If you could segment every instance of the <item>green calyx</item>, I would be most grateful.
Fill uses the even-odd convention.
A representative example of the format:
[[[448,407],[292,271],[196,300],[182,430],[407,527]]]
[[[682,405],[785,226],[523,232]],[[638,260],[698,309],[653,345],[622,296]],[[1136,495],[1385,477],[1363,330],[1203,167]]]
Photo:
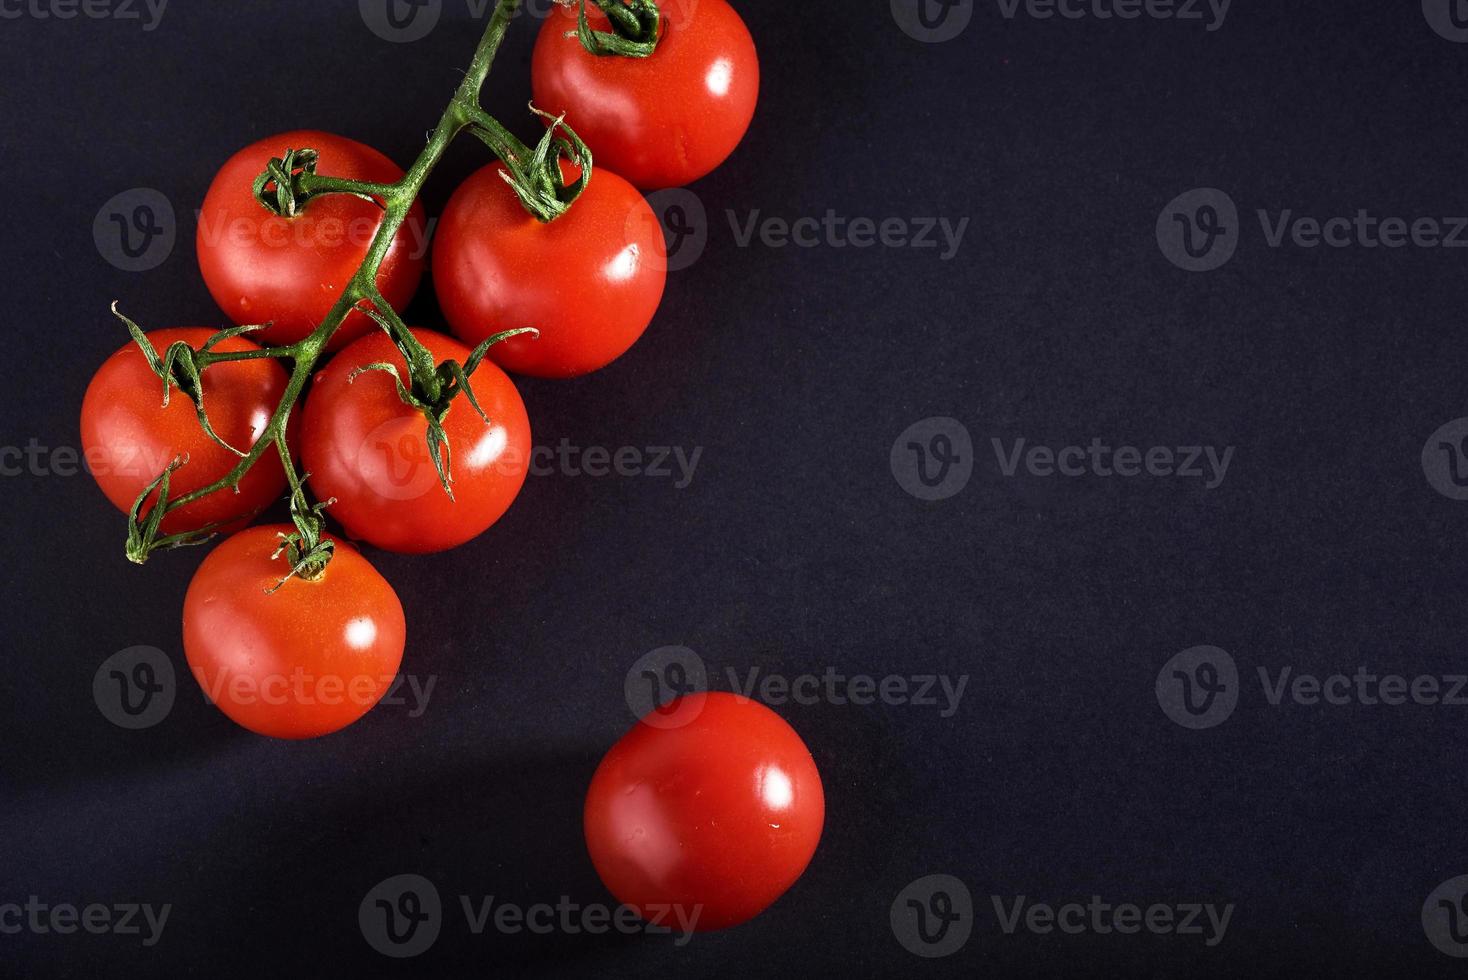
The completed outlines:
[[[231,445],[218,435],[208,417],[204,402],[202,372],[207,363],[201,364],[199,355],[207,356],[216,344],[225,339],[263,329],[263,325],[252,325],[232,328],[216,333],[198,352],[182,341],[171,344],[161,358],[143,330],[134,322],[118,310],[118,304],[114,302],[111,310],[125,325],[154,372],[163,382],[162,404],[166,407],[169,403],[172,388],[176,386],[193,402],[200,425],[208,437],[218,445],[239,457],[243,457],[247,454]]]
[[[294,218],[312,198],[323,194],[344,193],[356,196],[380,206],[393,188],[368,182],[318,175],[319,152],[314,149],[286,149],[282,157],[271,159],[266,170],[255,179],[252,189],[254,197],[267,210],[279,217]]]
[[[470,132],[482,141],[499,157],[505,168],[499,173],[514,192],[524,208],[541,222],[550,222],[566,212],[591,182],[593,171],[593,157],[590,149],[566,122],[564,114],[556,116],[541,110],[532,103],[529,107],[531,112],[549,122],[545,132],[532,151],[487,115],[471,113]],[[579,177],[568,185],[560,169],[563,158],[579,170]]]
[[[253,195],[263,206],[277,216],[293,218],[309,198],[301,183],[301,178],[315,173],[319,158],[318,152],[313,149],[287,149],[282,158],[272,158],[264,173],[257,177],[253,185]]]
[[[579,0],[578,30],[569,36],[576,36],[584,48],[593,55],[644,58],[650,56],[656,49],[660,34],[661,14],[655,0],[592,0],[609,19],[613,31],[596,31],[591,28],[586,11],[587,0]]]
[[[335,498],[312,505],[308,504],[302,484],[304,476],[298,479],[292,473],[292,492],[290,502],[290,512],[295,532],[279,534],[280,544],[271,559],[277,559],[284,553],[291,569],[273,586],[265,591],[272,595],[294,577],[309,581],[317,581],[324,575],[335,548],[335,541],[323,536],[325,525],[323,511],[335,502]],[[288,454],[283,441],[279,443],[283,454]]]
[[[264,329],[268,324],[231,327],[211,335],[197,351],[184,342],[174,342],[161,356],[141,327],[120,312],[115,301],[111,311],[122,321],[153,372],[162,380],[162,406],[168,406],[175,387],[192,401],[202,430],[211,440],[241,459],[235,468],[208,487],[196,489],[177,497],[171,493],[172,474],[189,461],[186,454],[175,458],[136,498],[128,516],[128,534],[124,552],[130,561],[143,565],[152,552],[201,544],[211,539],[219,529],[247,515],[168,536],[160,533],[161,522],[168,513],[212,493],[228,489],[238,491],[239,482],[262,451],[264,443],[244,452],[229,444],[214,430],[205,406],[204,371],[214,363],[261,358],[296,357],[296,348],[253,348],[241,351],[217,351],[216,347],[221,341]],[[148,502],[156,493],[156,499],[149,507]],[[278,424],[272,418],[272,429]]]
[[[124,552],[129,561],[142,565],[152,552],[202,544],[211,539],[222,524],[214,523],[199,529],[160,537],[161,521],[168,508],[171,478],[174,472],[187,463],[187,455],[175,458],[162,473],[147,485],[134,502],[128,516],[128,533]],[[141,516],[144,505],[156,491],[157,501],[149,509],[146,516]]]
[[[443,490],[448,497],[453,500],[449,439],[443,425],[455,398],[462,393],[486,425],[491,421],[478,402],[469,379],[483,361],[490,347],[512,337],[527,334],[538,337],[536,328],[520,328],[496,333],[477,346],[463,365],[452,359],[445,360],[434,369],[431,384],[421,383],[415,376],[411,385],[405,384],[396,364],[378,362],[357,367],[348,376],[349,383],[368,371],[381,371],[392,376],[400,401],[422,413],[428,423],[426,437],[427,445]],[[388,324],[379,320],[384,329],[393,332]]]

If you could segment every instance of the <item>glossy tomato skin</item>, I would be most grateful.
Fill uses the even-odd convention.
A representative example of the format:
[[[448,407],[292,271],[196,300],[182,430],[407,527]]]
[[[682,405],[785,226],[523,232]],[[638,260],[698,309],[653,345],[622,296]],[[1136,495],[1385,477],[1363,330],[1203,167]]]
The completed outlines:
[[[585,50],[576,36],[577,6],[555,6],[539,33],[532,60],[532,84],[536,105],[555,114],[566,112],[566,122],[591,146],[597,166],[607,166],[640,188],[651,189],[685,185],[709,173],[726,159],[742,139],[753,117],[759,91],[759,65],[754,43],[742,19],[725,0],[672,0],[661,4],[663,24],[657,49],[647,59],[593,55]],[[609,31],[606,15],[589,3],[587,16],[594,30]]]
[[[566,213],[547,224],[537,221],[522,206],[494,164],[473,174],[453,195],[438,226],[433,259],[434,284],[443,312],[456,335],[472,346],[498,331],[523,327],[539,328],[539,339],[524,334],[494,346],[488,356],[510,372],[549,378],[577,377],[603,367],[629,349],[643,333],[661,301],[666,279],[666,248],[657,218],[639,192],[616,174],[597,166],[588,187]],[[562,170],[568,182],[580,173],[563,161]]]
[[[504,514],[524,484],[530,460],[531,432],[525,406],[511,379],[494,364],[484,360],[469,381],[489,421],[487,425],[463,394],[458,395],[443,422],[449,441],[454,500],[444,494],[426,442],[427,422],[421,412],[401,402],[390,374],[374,370],[350,379],[353,369],[372,363],[394,363],[406,385],[410,380],[405,361],[388,336],[380,332],[357,341],[339,354],[317,375],[305,407],[301,434],[303,462],[314,494],[320,499],[337,498],[328,512],[353,537],[395,552],[426,553],[458,546],[483,532]],[[413,329],[414,336],[430,351],[437,364],[451,358],[463,365],[472,351],[452,338],[429,330]]]
[[[364,259],[384,215],[379,205],[347,193],[314,197],[293,219],[270,214],[252,195],[253,180],[275,159],[292,149],[319,150],[318,174],[381,183],[396,182],[404,172],[383,154],[363,144],[326,132],[303,130],[271,136],[239,151],[218,172],[205,198],[198,223],[197,251],[203,279],[223,311],[238,325],[272,323],[271,329],[252,335],[262,344],[285,345],[309,335],[324,319]],[[404,308],[417,290],[425,264],[425,216],[417,203],[396,235],[379,271],[378,284],[386,300],[396,309]],[[330,346],[333,351],[376,328],[361,312],[353,312],[333,337]]]
[[[187,455],[188,461],[170,477],[171,500],[218,481],[238,463],[239,458],[208,438],[200,425],[193,402],[175,388],[166,407],[162,403],[163,385],[136,344],[130,343],[108,358],[95,374],[84,397],[81,414],[81,443],[90,471],[109,500],[126,514],[145,487],[176,457]],[[212,365],[203,372],[204,401],[212,426],[227,443],[245,452],[264,432],[289,383],[286,371],[272,359],[256,359]],[[199,529],[213,523],[241,526],[285,491],[286,478],[276,453],[268,453],[243,477],[238,495],[226,490],[206,496],[166,516],[160,528],[165,535]],[[178,328],[153,331],[147,335],[161,357],[172,343],[183,341],[198,350],[216,331],[204,328]],[[216,345],[215,350],[228,352],[258,349],[244,338],[231,338]]]
[[[818,844],[824,821],[824,795],[816,765],[802,740],[786,722],[764,705],[727,692],[688,695],[643,719],[607,753],[593,777],[584,808],[585,836],[592,861],[605,885],[622,903],[641,909],[656,905],[673,906],[689,919],[697,911],[697,932],[735,926],[757,915],[783,894],[805,870]]]
[[[279,544],[278,533],[293,531],[289,525],[251,527],[227,539],[204,559],[186,593],[183,618],[184,646],[190,669],[207,696],[232,720],[257,734],[286,739],[310,739],[342,729],[364,715],[388,691],[400,666],[405,642],[405,621],[400,601],[389,583],[352,546],[339,542],[323,575],[315,582],[293,576],[273,593],[268,593],[289,570],[286,555],[271,559]]]

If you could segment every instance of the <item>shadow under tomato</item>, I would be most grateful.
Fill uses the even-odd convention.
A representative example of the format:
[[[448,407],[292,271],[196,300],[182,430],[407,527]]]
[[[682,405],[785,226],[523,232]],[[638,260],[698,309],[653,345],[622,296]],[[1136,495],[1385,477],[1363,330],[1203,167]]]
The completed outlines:
[[[600,756],[592,749],[535,747],[520,753],[446,760],[444,765],[424,768],[390,788],[365,785],[353,793],[322,801],[301,800],[300,812],[281,818],[279,828],[238,828],[261,839],[262,859],[234,886],[248,888],[253,920],[209,941],[248,959],[263,954],[250,936],[271,935],[308,921],[321,929],[321,946],[370,974],[388,961],[362,939],[357,908],[374,885],[396,875],[415,874],[432,881],[441,905],[440,933],[423,960],[462,976],[472,969],[577,961],[629,943],[672,938],[566,930],[558,911],[554,930],[544,934],[497,928],[494,913],[502,906],[575,904],[614,907],[615,901],[600,884],[584,848],[581,813],[585,790]]]

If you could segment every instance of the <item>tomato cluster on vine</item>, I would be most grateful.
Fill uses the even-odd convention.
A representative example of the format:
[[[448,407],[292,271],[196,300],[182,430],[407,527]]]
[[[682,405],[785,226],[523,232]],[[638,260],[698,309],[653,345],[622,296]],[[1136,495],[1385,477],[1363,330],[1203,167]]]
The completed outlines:
[[[660,223],[640,191],[682,185],[708,174],[734,151],[753,118],[760,80],[750,33],[725,0],[579,0],[554,9],[534,45],[531,106],[547,123],[542,139],[527,147],[477,107],[479,90],[518,0],[500,0],[473,67],[422,156],[407,172],[370,146],[327,132],[296,129],[250,144],[221,167],[202,204],[196,246],[202,280],[234,327],[145,330],[123,317],[134,340],[103,363],[86,392],[81,411],[82,444],[104,494],[129,517],[129,557],[141,563],[153,551],[227,537],[198,567],[183,605],[183,644],[190,670],[210,700],[237,724],[262,735],[301,740],[340,731],[367,713],[392,686],[410,633],[400,599],[354,542],[396,552],[425,553],[455,548],[486,532],[509,509],[525,482],[533,448],[529,414],[511,375],[569,379],[601,369],[631,349],[652,321],[663,295],[667,265]],[[670,900],[705,905],[702,928],[729,926],[760,912],[801,874],[820,836],[825,804],[814,764],[797,734],[769,710],[744,699],[709,695],[692,724],[675,728],[641,723],[607,755],[586,799],[586,833],[593,861],[614,894],[634,907]],[[500,158],[468,178],[450,198],[428,254],[428,220],[417,193],[450,140],[467,131]],[[410,327],[398,317],[430,270],[446,331]],[[284,494],[290,499],[291,524],[249,527],[250,522]],[[729,829],[717,833],[708,808],[721,807]]]

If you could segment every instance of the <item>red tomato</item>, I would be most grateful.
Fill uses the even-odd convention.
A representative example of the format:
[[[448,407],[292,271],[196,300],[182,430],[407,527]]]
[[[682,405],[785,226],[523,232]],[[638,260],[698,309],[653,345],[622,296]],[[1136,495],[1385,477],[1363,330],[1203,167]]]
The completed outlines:
[[[640,188],[651,189],[685,185],[711,172],[730,155],[743,137],[754,114],[759,88],[759,65],[754,43],[742,19],[725,0],[670,0],[661,4],[662,24],[660,40],[652,56],[640,59],[612,55],[598,56],[586,51],[576,36],[578,5],[554,6],[538,36],[532,59],[532,85],[536,106],[555,114],[566,113],[566,122],[592,149],[597,166],[606,165]],[[609,20],[594,4],[587,4],[588,20],[594,30],[610,31]]]
[[[163,384],[135,343],[129,343],[104,362],[92,379],[83,402],[81,416],[82,445],[87,464],[105,495],[121,510],[128,513],[137,497],[177,456],[187,455],[189,461],[170,477],[171,500],[221,479],[240,459],[210,439],[200,425],[193,402],[175,387],[166,407],[162,404]],[[286,371],[272,359],[259,359],[213,364],[202,373],[205,408],[216,433],[233,447],[246,452],[265,430],[289,383]],[[160,525],[163,535],[195,530],[215,522],[243,524],[283,493],[287,481],[277,455],[272,449],[242,478],[239,495],[223,489],[170,513]],[[198,350],[216,331],[200,327],[155,330],[147,335],[161,358],[171,344],[182,341]],[[216,345],[215,350],[226,352],[258,349],[244,338],[231,338]]]
[[[304,338],[322,322],[362,263],[384,215],[379,205],[347,193],[312,198],[293,219],[270,214],[253,196],[253,183],[271,161],[292,149],[319,150],[318,174],[377,183],[391,183],[402,179],[403,171],[387,157],[363,144],[321,131],[294,131],[267,138],[240,151],[222,167],[207,193],[198,222],[197,249],[202,276],[215,299],[237,325],[274,323],[270,329],[254,335],[263,343],[282,346]],[[417,204],[395,237],[379,270],[378,287],[395,310],[404,308],[417,290],[425,263],[425,221],[422,206]],[[368,316],[354,311],[332,338],[331,349],[337,349],[375,328]]]
[[[789,888],[807,867],[822,833],[825,809],[822,785],[814,761],[802,740],[784,720],[762,704],[726,692],[688,695],[639,722],[604,757],[591,782],[584,809],[584,826],[590,857],[606,887],[623,903],[639,909],[646,918],[652,905],[673,907],[686,919],[698,914],[695,930],[704,931],[736,925],[756,916]]]
[[[389,337],[382,332],[357,340],[317,374],[304,411],[302,434],[303,462],[312,490],[319,499],[337,498],[327,513],[339,520],[349,535],[396,552],[423,553],[451,548],[478,536],[504,514],[525,482],[531,451],[531,433],[525,406],[510,377],[486,359],[471,377],[470,384],[489,421],[487,425],[462,393],[456,397],[443,423],[449,443],[454,499],[444,493],[426,441],[427,421],[421,412],[401,402],[391,375],[375,369],[348,380],[356,368],[381,361],[395,364],[405,385],[412,386],[405,361]],[[413,333],[439,363],[451,358],[463,365],[472,351],[448,336],[415,328]]]
[[[397,673],[405,644],[405,621],[400,601],[390,584],[356,550],[340,541],[322,577],[314,582],[292,576],[277,590],[267,594],[289,571],[287,556],[271,557],[279,545],[278,533],[294,531],[289,525],[252,527],[227,539],[204,559],[186,593],[183,617],[184,647],[191,670],[206,694],[232,720],[257,734],[290,739],[312,738],[342,729],[364,715],[389,689]]]
[[[548,223],[539,222],[522,207],[494,164],[473,174],[453,195],[439,225],[433,259],[434,284],[444,314],[456,335],[472,345],[501,330],[531,326],[540,329],[539,339],[524,334],[494,346],[488,356],[509,371],[540,377],[571,378],[601,368],[625,352],[642,335],[660,303],[666,279],[665,245],[657,218],[641,195],[618,175],[597,167],[587,189],[565,214]],[[562,161],[562,172],[569,183],[580,171]]]

